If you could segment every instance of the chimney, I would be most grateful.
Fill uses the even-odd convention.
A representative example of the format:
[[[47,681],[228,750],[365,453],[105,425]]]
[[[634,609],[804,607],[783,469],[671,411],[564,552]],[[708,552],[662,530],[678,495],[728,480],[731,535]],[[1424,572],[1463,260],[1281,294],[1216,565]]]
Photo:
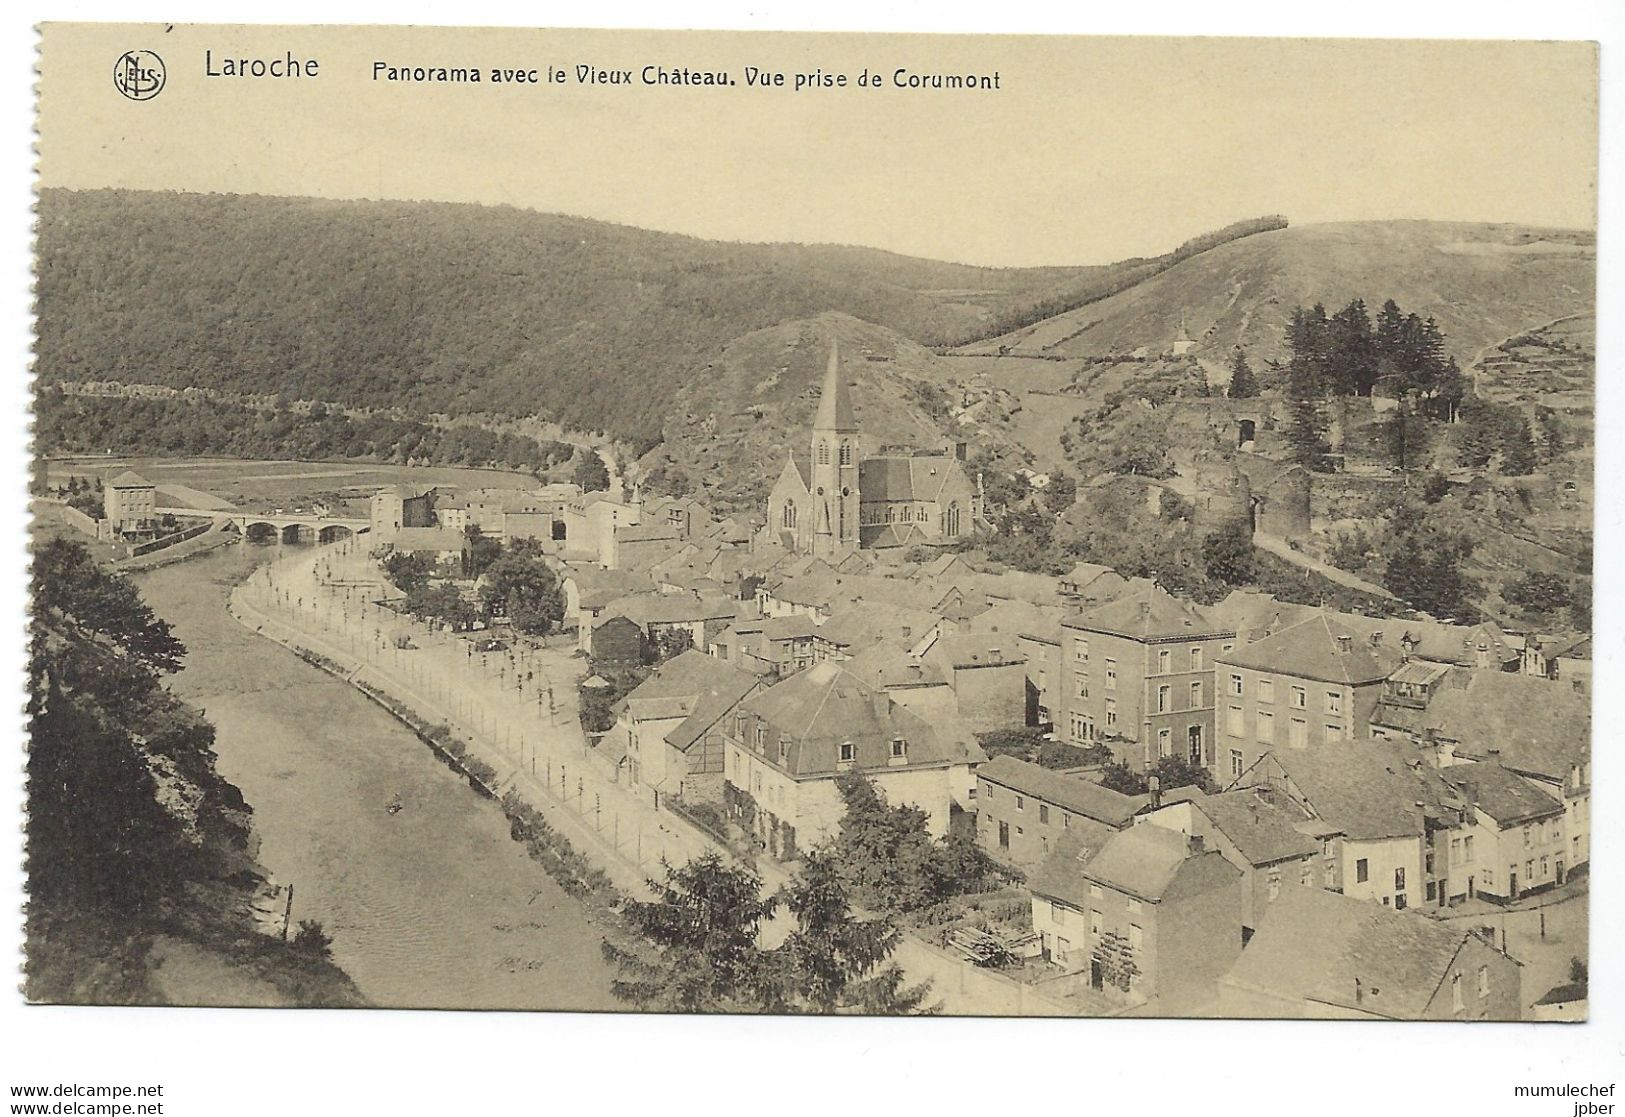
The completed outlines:
[[[1350,653],[1352,649],[1352,637],[1346,634],[1336,636],[1338,651],[1342,654],[1346,655]]]
[[[1383,646],[1383,634],[1382,630],[1375,630],[1370,635],[1370,642],[1372,647],[1379,647]]]
[[[1150,798],[1150,804],[1153,809],[1159,809],[1161,805],[1161,799],[1160,778],[1154,774],[1149,776],[1147,781]]]
[[[1203,837],[1199,835],[1191,835],[1189,838],[1189,850],[1192,855],[1199,855],[1205,853],[1205,845]]]
[[[881,720],[889,719],[891,710],[891,699],[884,691],[876,690],[872,696],[872,703],[874,712],[877,718]]]

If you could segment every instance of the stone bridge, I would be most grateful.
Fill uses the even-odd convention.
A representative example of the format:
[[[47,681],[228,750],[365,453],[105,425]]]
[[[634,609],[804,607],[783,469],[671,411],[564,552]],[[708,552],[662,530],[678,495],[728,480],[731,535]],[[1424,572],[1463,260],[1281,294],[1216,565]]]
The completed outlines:
[[[155,515],[211,519],[218,525],[230,524],[247,539],[258,541],[275,541],[283,543],[329,543],[345,540],[370,529],[370,520],[310,514],[261,514],[234,509],[214,510],[161,506],[154,509]]]

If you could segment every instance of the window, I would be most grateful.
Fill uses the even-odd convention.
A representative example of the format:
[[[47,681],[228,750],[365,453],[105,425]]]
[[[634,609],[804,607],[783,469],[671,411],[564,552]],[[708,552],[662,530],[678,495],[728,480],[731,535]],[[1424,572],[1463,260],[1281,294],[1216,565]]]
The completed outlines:
[[[828,443],[821,440],[818,444],[818,464],[825,465],[830,464],[830,453]]]
[[[1425,853],[1424,860],[1424,871],[1426,876],[1431,876],[1435,875],[1435,854],[1432,849],[1428,849]]]
[[[1137,953],[1143,948],[1143,932],[1139,925],[1130,923],[1129,928],[1129,944],[1131,951]]]
[[[1190,700],[1189,704],[1190,708],[1198,708],[1202,706],[1203,702],[1203,689],[1201,681],[1195,681],[1190,684],[1189,690],[1190,692]]]
[[[766,728],[762,725],[758,724],[755,731],[755,746],[758,752],[765,751],[766,735]]]
[[[1533,828],[1530,824],[1523,827],[1523,844],[1525,848],[1530,848],[1533,843]]]
[[[1291,689],[1291,706],[1296,709],[1306,709],[1307,699],[1306,689],[1298,686],[1293,686]]]
[[[1091,898],[1099,898],[1103,895],[1100,886],[1096,883],[1090,883],[1088,893]]]
[[[786,739],[780,741],[779,748],[779,760],[781,764],[787,764],[788,760],[789,743]]]
[[[856,747],[854,742],[842,742],[839,746],[839,761],[842,763],[851,763],[855,762]]]
[[[1306,859],[1301,863],[1300,870],[1300,884],[1305,887],[1312,886],[1313,880],[1313,868],[1312,861]]]
[[[1105,702],[1105,722],[1108,727],[1116,726],[1117,722],[1117,709],[1115,700],[1108,698]]]
[[[1166,685],[1158,686],[1156,698],[1156,712],[1160,713],[1167,712],[1171,705],[1171,687]]]
[[[1452,1004],[1455,1011],[1461,1011],[1463,1008],[1463,997],[1461,987],[1461,976],[1459,972],[1452,975],[1451,982],[1451,986]]]
[[[1127,910],[1132,913],[1137,913],[1141,911],[1143,906],[1140,900],[1131,897],[1127,899]]]
[[[1267,679],[1259,679],[1257,685],[1257,701],[1264,703],[1274,703],[1274,684],[1273,680]]]
[[[1102,931],[1102,918],[1101,913],[1097,910],[1091,910],[1089,914],[1089,930],[1092,935],[1100,935]]]
[[[1549,875],[1549,858],[1543,855],[1540,860],[1540,875],[1542,879]]]
[[[852,463],[852,448],[850,443],[843,441],[840,447],[839,456],[839,464],[842,466],[850,466]]]
[[[1108,657],[1105,661],[1105,686],[1108,691],[1115,691],[1117,679],[1117,661],[1113,658]]]
[[[1244,733],[1244,719],[1243,710],[1240,705],[1232,705],[1227,708],[1226,728],[1229,735],[1235,737],[1242,737]]]
[[[1525,873],[1526,883],[1534,879],[1534,861],[1531,859],[1525,863]]]
[[[980,793],[979,797],[986,801],[992,801],[995,797],[994,787],[990,784],[983,783],[979,785]]]
[[[1158,730],[1158,758],[1172,755],[1171,738],[1171,729],[1163,728]]]
[[[1090,657],[1089,644],[1088,640],[1084,638],[1077,638],[1074,642],[1074,657],[1077,662],[1088,662]]]
[[[1267,890],[1268,898],[1271,902],[1278,897],[1281,889],[1281,874],[1279,870],[1274,870],[1269,873],[1267,883]]]
[[[1076,697],[1086,699],[1089,697],[1089,677],[1087,673],[1076,672],[1074,678]]]
[[[1071,734],[1073,741],[1092,741],[1095,735],[1094,726],[1091,720],[1081,714],[1073,713],[1069,715]]]
[[[1239,674],[1232,673],[1229,677],[1230,693],[1234,696],[1241,697],[1244,693],[1243,677]]]
[[[1402,893],[1405,889],[1405,871],[1403,867],[1395,869],[1394,880],[1394,890]]]
[[[1058,903],[1053,902],[1050,904],[1052,921],[1057,924],[1065,924],[1065,913],[1066,909]]]
[[[1025,797],[1019,794],[1015,796],[1015,806],[1018,811],[1025,811]]]
[[[1062,811],[1062,827],[1065,829],[1070,827],[1071,816],[1069,813]]]
[[[1369,873],[1368,859],[1363,858],[1356,860],[1356,883],[1362,883],[1367,882]]]
[[[1291,718],[1289,727],[1290,733],[1289,742],[1291,747],[1301,749],[1307,747],[1307,724],[1305,720],[1298,718]]]
[[[787,502],[783,508],[782,519],[782,527],[792,529],[797,526],[797,505]]]
[[[1474,859],[1474,837],[1468,836],[1463,839],[1463,856],[1464,862],[1471,863]]]
[[[1189,666],[1190,670],[1195,671],[1203,670],[1203,650],[1199,647],[1192,647],[1189,651]]]
[[[1244,758],[1241,750],[1233,749],[1230,752],[1230,758],[1231,774],[1233,778],[1238,778],[1243,774]]]
[[[1274,720],[1274,715],[1272,711],[1258,710],[1256,714],[1256,736],[1259,741],[1266,744],[1273,744],[1275,739]]]
[[[906,755],[907,743],[905,738],[899,737],[893,739],[891,743],[891,757],[895,759],[905,759]]]
[[[1488,965],[1480,965],[1477,971],[1477,979],[1478,997],[1483,998],[1488,997],[1490,991],[1489,974]]]
[[[1450,839],[1449,854],[1449,864],[1453,866],[1458,865],[1462,863],[1462,841],[1459,837]]]
[[[1163,649],[1158,651],[1157,671],[1161,674],[1167,674],[1171,672],[1171,650]]]
[[[1339,690],[1327,690],[1326,695],[1326,713],[1331,714],[1339,714],[1343,712],[1343,692]]]
[[[1050,814],[1048,805],[1041,804],[1039,808],[1039,822],[1047,824],[1050,820]]]
[[[1326,740],[1331,741],[1335,741],[1341,739],[1343,735],[1343,730],[1341,725],[1336,723],[1327,723],[1325,726]]]

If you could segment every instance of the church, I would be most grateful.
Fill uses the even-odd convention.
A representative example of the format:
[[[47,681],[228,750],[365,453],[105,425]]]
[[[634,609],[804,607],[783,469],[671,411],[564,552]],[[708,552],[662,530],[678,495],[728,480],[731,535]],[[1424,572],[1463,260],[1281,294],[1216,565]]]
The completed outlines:
[[[960,461],[945,450],[862,456],[861,437],[837,343],[833,345],[813,427],[808,454],[792,453],[769,497],[768,528],[774,538],[794,552],[838,560],[859,549],[873,550],[949,543],[974,533],[983,522],[983,497]]]

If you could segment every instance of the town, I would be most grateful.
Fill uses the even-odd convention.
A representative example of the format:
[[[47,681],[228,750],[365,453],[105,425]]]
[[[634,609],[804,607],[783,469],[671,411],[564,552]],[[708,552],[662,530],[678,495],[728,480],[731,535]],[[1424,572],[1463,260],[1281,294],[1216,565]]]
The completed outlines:
[[[528,802],[630,897],[675,867],[714,857],[776,887],[825,857],[879,856],[872,870],[890,883],[859,903],[904,929],[893,957],[949,1011],[1051,1014],[1500,1020],[1584,1018],[1584,910],[1591,829],[1589,636],[1338,611],[1244,589],[1204,606],[1145,578],[1082,562],[1060,577],[985,568],[963,544],[989,527],[986,487],[953,444],[868,452],[838,342],[829,351],[811,430],[792,446],[759,516],[716,514],[699,499],[652,494],[639,481],[487,488],[393,485],[374,492],[363,521],[324,508],[268,526],[249,513],[216,513],[215,533],[302,546],[253,574],[232,601],[238,619],[387,693],[424,722],[464,733],[470,768],[495,793]],[[159,505],[153,483],[128,470],[104,479],[99,535],[150,540]],[[857,849],[853,811],[907,829],[929,857]]]

